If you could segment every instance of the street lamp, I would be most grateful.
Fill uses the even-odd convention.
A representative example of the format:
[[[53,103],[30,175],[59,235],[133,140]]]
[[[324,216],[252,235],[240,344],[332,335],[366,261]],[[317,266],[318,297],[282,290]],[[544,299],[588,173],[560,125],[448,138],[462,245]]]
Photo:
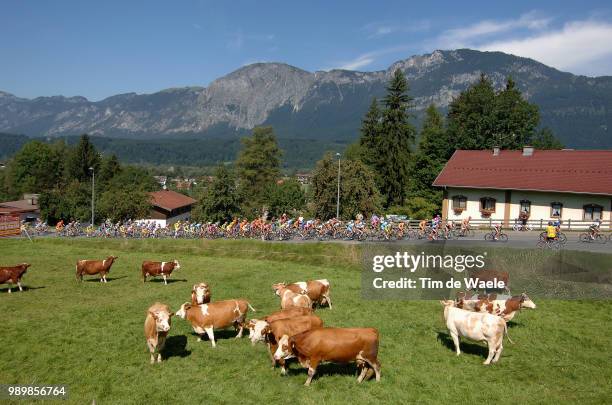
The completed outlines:
[[[89,171],[91,172],[92,176],[92,189],[91,210],[91,224],[93,228],[95,217],[94,218],[95,199],[95,172],[94,167],[89,167]]]
[[[339,219],[340,195],[340,153],[336,153],[336,157],[338,158],[338,170],[337,189],[337,200],[336,219],[340,220]]]

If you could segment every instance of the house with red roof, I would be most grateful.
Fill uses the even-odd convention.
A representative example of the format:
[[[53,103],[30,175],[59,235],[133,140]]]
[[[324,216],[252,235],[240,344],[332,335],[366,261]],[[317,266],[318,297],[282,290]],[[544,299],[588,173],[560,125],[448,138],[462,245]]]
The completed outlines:
[[[571,223],[583,228],[599,218],[606,223],[606,229],[610,226],[612,203],[612,150],[538,150],[526,145],[522,150],[456,150],[432,185],[443,189],[443,200],[442,215],[444,219],[459,220],[469,217],[476,219],[490,219],[510,227],[523,211],[528,215],[529,219],[546,222],[559,219],[565,223]]]
[[[149,193],[151,197],[151,209],[149,217],[144,221],[152,221],[164,226],[177,222],[191,219],[191,210],[196,200],[180,193],[168,190],[162,190]]]

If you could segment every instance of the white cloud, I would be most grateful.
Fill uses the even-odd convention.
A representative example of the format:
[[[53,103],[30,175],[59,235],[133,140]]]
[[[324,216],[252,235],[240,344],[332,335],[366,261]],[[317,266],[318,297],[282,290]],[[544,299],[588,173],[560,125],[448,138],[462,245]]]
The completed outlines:
[[[394,53],[405,52],[411,48],[407,46],[394,46],[370,52],[364,53],[358,56],[351,60],[347,61],[343,61],[339,62],[332,67],[323,69],[322,70],[340,69],[347,70],[356,70],[372,64],[381,56]]]
[[[192,27],[197,30],[201,30],[202,28],[202,26],[200,24],[194,23],[193,22]]]
[[[544,32],[537,35],[516,39],[503,39],[481,44],[475,48],[482,50],[493,51],[499,51],[525,57],[529,57],[551,66],[562,69],[568,69],[577,73],[587,74],[598,70],[592,63],[612,57],[612,24],[604,22],[592,21],[577,21],[566,23],[561,29]],[[608,67],[608,74],[612,73]]]
[[[500,20],[484,20],[468,26],[447,30],[442,33],[437,40],[438,46],[442,48],[458,48],[464,46],[471,41],[477,40],[518,30],[542,30],[548,27],[551,21],[551,18],[541,18],[537,16],[536,12],[533,11],[522,15],[518,19]]]
[[[428,20],[419,20],[419,21],[402,24],[394,24],[387,22],[373,22],[365,25],[362,29],[368,33],[367,39],[378,38],[395,33],[417,32],[429,30],[431,26],[431,22]]]

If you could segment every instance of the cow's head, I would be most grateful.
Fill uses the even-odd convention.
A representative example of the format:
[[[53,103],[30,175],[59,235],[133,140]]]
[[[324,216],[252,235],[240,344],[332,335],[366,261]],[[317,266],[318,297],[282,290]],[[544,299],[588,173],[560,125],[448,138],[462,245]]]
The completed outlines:
[[[520,304],[521,308],[537,309],[536,308],[536,304],[528,297],[526,293],[522,293],[520,297]]]
[[[26,263],[22,263],[19,265],[22,269],[22,274],[26,272],[27,270],[31,265],[32,264]]]
[[[249,337],[253,346],[258,342],[265,340],[266,336],[270,331],[269,324],[264,320],[251,319],[248,324],[249,332]]]
[[[169,331],[171,323],[171,317],[175,314],[164,311],[149,311],[149,313],[154,319],[156,323],[156,328],[157,332],[165,332]]]
[[[190,303],[186,302],[187,303],[182,304],[179,310],[176,311],[176,316],[181,317],[179,318],[185,319],[186,315],[186,313],[192,306]]]
[[[279,340],[277,349],[274,354],[274,360],[286,359],[293,356],[294,346],[294,342],[290,339],[288,335],[283,335]]]
[[[106,260],[112,263],[113,261],[114,263],[114,260],[118,259],[118,256],[108,256]]]
[[[199,284],[194,284],[192,290],[192,294],[194,294],[197,304],[203,304],[204,302],[204,297],[210,292],[209,289],[208,285],[205,283],[197,283]]]
[[[178,260],[175,259],[173,262],[174,264],[174,270],[176,270],[180,269],[180,265]]]
[[[281,295],[281,291],[286,288],[286,283],[282,282],[283,283],[277,283],[272,285],[272,287],[276,295],[279,296]]]

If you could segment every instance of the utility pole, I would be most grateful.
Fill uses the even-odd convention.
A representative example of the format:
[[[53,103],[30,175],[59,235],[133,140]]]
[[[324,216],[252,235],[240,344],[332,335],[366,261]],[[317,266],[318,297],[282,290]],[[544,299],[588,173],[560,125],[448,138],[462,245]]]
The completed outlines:
[[[92,176],[92,188],[91,209],[91,224],[93,228],[95,217],[94,218],[95,201],[95,171],[93,167],[89,167],[89,171],[91,172]]]
[[[337,189],[337,202],[336,219],[340,220],[339,219],[339,215],[340,199],[340,153],[336,153],[336,157],[338,158],[338,170]]]

